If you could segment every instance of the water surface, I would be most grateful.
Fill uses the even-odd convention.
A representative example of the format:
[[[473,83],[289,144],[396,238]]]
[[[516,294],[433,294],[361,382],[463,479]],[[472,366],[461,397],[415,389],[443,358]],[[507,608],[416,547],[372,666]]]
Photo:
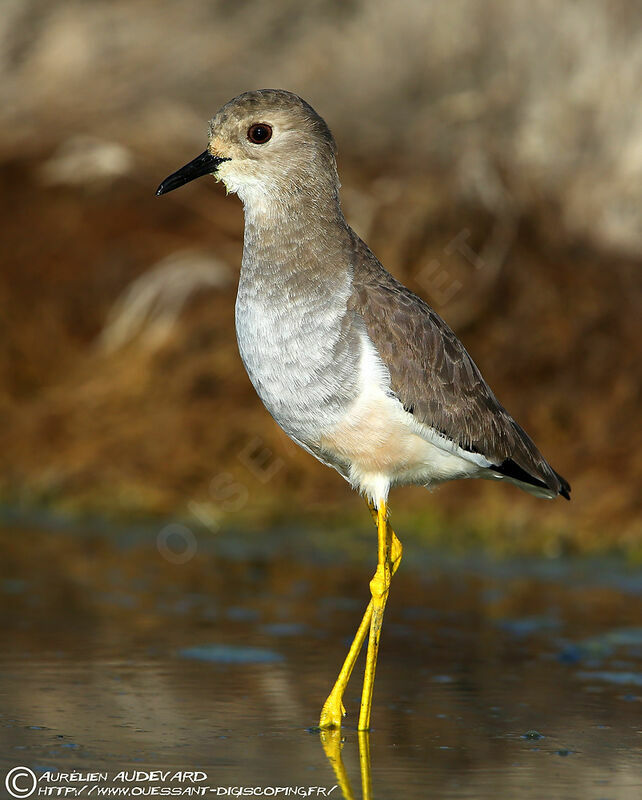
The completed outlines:
[[[0,793],[6,773],[15,766],[29,766],[44,787],[62,786],[43,779],[47,771],[109,774],[109,780],[67,784],[77,790],[94,786],[181,789],[210,787],[209,796],[229,796],[261,786],[265,796],[299,796],[312,788],[361,798],[363,773],[370,779],[373,798],[494,798],[580,798],[588,800],[638,800],[642,795],[642,576],[618,564],[546,562],[500,562],[427,553],[411,543],[393,586],[386,616],[374,699],[373,730],[367,739],[356,734],[360,678],[356,670],[346,697],[348,713],[342,737],[323,742],[313,727],[366,603],[372,561],[315,544],[319,540],[298,530],[199,536],[196,554],[181,564],[158,545],[157,532],[6,529],[0,535],[0,601],[2,632],[0,663]],[[199,771],[207,776],[195,782],[166,778],[114,783],[117,773]]]

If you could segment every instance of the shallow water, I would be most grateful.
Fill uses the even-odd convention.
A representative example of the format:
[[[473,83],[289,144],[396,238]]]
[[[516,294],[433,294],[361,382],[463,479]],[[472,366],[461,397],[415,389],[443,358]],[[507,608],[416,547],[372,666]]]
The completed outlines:
[[[393,588],[386,614],[374,700],[373,731],[365,738],[355,731],[360,691],[358,665],[346,696],[348,713],[341,737],[321,736],[312,728],[365,606],[372,562],[323,545],[295,530],[256,534],[199,535],[196,555],[179,564],[153,531],[4,530],[0,535],[0,595],[2,630],[0,681],[0,797],[11,797],[4,785],[6,772],[19,765],[32,769],[42,796],[109,796],[98,790],[181,791],[183,796],[230,796],[262,786],[263,796],[362,796],[362,780],[370,781],[373,798],[568,798],[640,800],[642,791],[642,575],[615,563],[503,562],[429,554],[410,542]],[[82,781],[47,780],[54,774],[75,771]],[[15,776],[14,789],[29,792],[30,776]],[[163,776],[136,775],[154,770],[171,773]],[[203,773],[189,778],[175,773],[188,770]],[[365,530],[357,538],[375,547]]]

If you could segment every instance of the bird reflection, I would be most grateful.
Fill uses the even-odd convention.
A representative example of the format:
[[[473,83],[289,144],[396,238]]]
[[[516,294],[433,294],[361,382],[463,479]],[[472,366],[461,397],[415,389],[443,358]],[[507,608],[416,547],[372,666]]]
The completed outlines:
[[[342,750],[345,740],[340,729],[320,729],[320,738],[326,756],[331,764],[344,800],[355,800],[355,795],[342,758]],[[359,752],[360,771],[363,800],[371,800],[372,796],[370,746],[370,733],[366,730],[357,731]]]

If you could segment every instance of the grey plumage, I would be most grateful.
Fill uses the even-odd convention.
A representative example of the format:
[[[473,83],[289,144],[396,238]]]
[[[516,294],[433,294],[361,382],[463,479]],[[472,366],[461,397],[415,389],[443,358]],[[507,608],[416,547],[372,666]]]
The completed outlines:
[[[464,450],[483,455],[496,467],[510,460],[526,474],[520,477],[528,483],[528,476],[556,492],[568,496],[570,485],[550,467],[532,440],[500,404],[461,342],[441,317],[420,298],[389,274],[365,244],[353,232],[352,237],[353,293],[349,304],[365,321],[368,333],[391,375],[391,387],[406,409],[423,423],[437,430]],[[520,473],[506,464],[506,474],[516,476]]]
[[[377,568],[370,584],[371,598],[338,677],[322,709],[319,725],[323,730],[341,727],[344,692],[367,634],[368,644],[358,728],[368,731],[380,634],[391,580],[401,561],[402,545],[389,523],[387,500],[391,486],[409,484],[431,485],[456,478],[506,479],[541,497],[569,496],[569,485],[546,462],[532,441],[500,405],[456,335],[430,307],[392,277],[346,223],[339,202],[334,140],[325,122],[301,98],[280,90],[265,90],[244,94],[224,106],[211,122],[208,150],[162,183],[156,194],[163,194],[202,174],[213,173],[242,198],[245,214],[243,258],[236,305],[236,328],[240,354],[256,391],[275,420],[293,440],[342,475],[367,498],[377,521]]]
[[[551,468],[530,438],[499,403],[460,341],[433,309],[392,277],[348,226],[340,209],[334,140],[325,122],[303,99],[282,90],[263,90],[244,94],[225,105],[211,121],[208,151],[191,164],[215,163],[216,176],[241,197],[245,208],[244,254],[236,306],[237,334],[240,352],[252,382],[268,410],[291,437],[377,502],[384,500],[391,485],[407,483],[433,484],[447,479],[469,477],[504,478],[542,496],[569,495],[569,484]],[[252,142],[249,130],[258,123],[270,132],[266,143]],[[181,170],[166,181],[169,190],[186,178]]]

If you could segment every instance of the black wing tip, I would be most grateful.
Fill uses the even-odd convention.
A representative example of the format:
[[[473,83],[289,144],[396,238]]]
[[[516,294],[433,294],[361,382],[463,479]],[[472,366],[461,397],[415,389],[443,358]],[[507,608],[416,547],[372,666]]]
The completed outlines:
[[[570,501],[570,494],[571,488],[569,483],[563,477],[553,470],[553,472],[559,483],[559,488],[535,477],[518,465],[513,459],[507,458],[501,464],[492,466],[493,470],[501,474],[519,481],[526,484],[545,489],[557,490],[557,494]]]
[[[560,473],[554,472],[560,484],[559,494],[564,498],[569,501],[571,500],[570,494],[571,490],[571,487],[568,481],[559,474]]]

